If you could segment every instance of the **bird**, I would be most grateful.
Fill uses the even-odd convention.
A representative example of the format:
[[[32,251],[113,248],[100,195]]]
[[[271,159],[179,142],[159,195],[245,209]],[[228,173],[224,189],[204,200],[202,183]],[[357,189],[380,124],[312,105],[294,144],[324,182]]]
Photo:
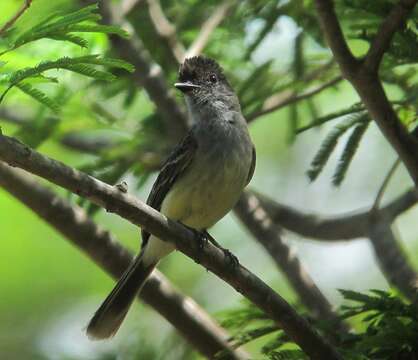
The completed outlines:
[[[162,166],[147,200],[147,204],[171,219],[177,221],[199,233],[205,239],[206,230],[223,218],[235,205],[254,174],[256,159],[255,148],[249,134],[246,121],[242,114],[238,98],[227,79],[221,66],[213,59],[203,56],[195,56],[187,59],[179,66],[178,82],[173,85],[184,94],[187,110],[192,122],[192,126],[182,141],[175,147]],[[134,299],[160,260],[176,249],[172,243],[163,241],[142,229],[142,243],[140,251],[108,296],[97,310],[87,326],[87,337],[96,340],[112,338],[120,327]],[[228,250],[222,248],[227,255],[231,255]]]

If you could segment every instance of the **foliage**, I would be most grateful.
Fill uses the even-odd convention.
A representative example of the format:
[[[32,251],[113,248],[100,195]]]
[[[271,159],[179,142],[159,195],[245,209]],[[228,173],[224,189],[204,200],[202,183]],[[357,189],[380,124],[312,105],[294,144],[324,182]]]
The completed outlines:
[[[315,180],[321,172],[336,147],[339,140],[342,135],[351,128],[354,127],[354,130],[348,139],[333,177],[333,181],[335,185],[339,185],[342,181],[345,175],[347,169],[352,159],[360,141],[368,125],[369,121],[368,115],[363,112],[356,112],[353,114],[349,115],[339,124],[334,127],[329,133],[323,142],[311,163],[311,167],[308,171],[307,174],[311,181]]]
[[[357,318],[361,321],[356,332],[345,336],[341,336],[338,342],[338,349],[346,360],[363,360],[415,359],[418,355],[418,345],[416,341],[416,336],[418,329],[418,311],[416,303],[406,302],[400,295],[380,290],[371,290],[369,295],[349,290],[339,290],[347,303],[341,306],[339,311],[341,319]],[[305,355],[298,348],[279,328],[250,303],[245,303],[239,308],[224,312],[222,316],[223,320],[222,324],[235,334],[229,341],[236,347],[261,339],[257,344],[258,348],[264,359],[306,359]],[[324,322],[320,323],[316,322],[316,326],[324,336],[334,337],[335,333],[329,333],[330,325]]]
[[[99,55],[88,55],[71,58],[65,56],[55,60],[45,60],[33,67],[27,67],[2,74],[0,85],[6,88],[0,95],[0,104],[6,95],[14,86],[37,101],[51,109],[54,113],[59,113],[60,107],[58,103],[41,90],[32,85],[40,80],[47,82],[58,83],[58,78],[45,76],[45,72],[52,70],[65,69],[100,81],[111,81],[117,79],[111,72],[98,70],[94,66],[102,66],[110,68],[122,69],[132,72],[134,67],[123,60],[99,57]],[[101,25],[95,23],[102,18],[97,12],[98,8],[95,4],[67,14],[54,13],[30,28],[23,32],[9,31],[4,38],[6,49],[1,52],[0,56],[15,50],[24,45],[42,39],[49,39],[70,42],[82,47],[86,48],[88,44],[87,40],[73,33],[83,33],[94,32],[107,34],[111,33],[126,37],[127,33],[118,27]]]

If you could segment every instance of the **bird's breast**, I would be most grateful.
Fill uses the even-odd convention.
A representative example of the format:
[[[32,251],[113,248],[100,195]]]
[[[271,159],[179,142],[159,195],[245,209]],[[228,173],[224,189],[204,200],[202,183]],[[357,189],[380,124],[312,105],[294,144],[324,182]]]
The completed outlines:
[[[205,229],[210,227],[222,218],[237,202],[242,191],[245,186],[251,161],[251,155],[240,146],[235,146],[226,147],[218,144],[206,149],[200,147],[191,165],[170,190],[162,204],[162,212],[169,217],[197,229]]]

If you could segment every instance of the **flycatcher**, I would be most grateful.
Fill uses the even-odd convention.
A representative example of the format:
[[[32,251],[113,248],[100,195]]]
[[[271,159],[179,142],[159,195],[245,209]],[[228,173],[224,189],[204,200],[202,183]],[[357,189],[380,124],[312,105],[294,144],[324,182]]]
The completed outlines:
[[[201,56],[186,59],[179,69],[179,82],[174,86],[184,93],[189,114],[194,124],[185,138],[172,152],[164,164],[155,182],[147,200],[148,204],[172,220],[176,220],[191,228],[203,233],[223,217],[234,207],[244,188],[250,181],[254,172],[256,159],[255,150],[249,135],[246,122],[241,113],[239,101],[227,80],[221,67],[214,60]],[[88,337],[95,339],[103,339],[111,337],[116,333],[127,313],[132,302],[161,258],[172,252],[175,248],[173,244],[160,240],[142,229],[142,246],[140,252],[94,315],[87,328]]]

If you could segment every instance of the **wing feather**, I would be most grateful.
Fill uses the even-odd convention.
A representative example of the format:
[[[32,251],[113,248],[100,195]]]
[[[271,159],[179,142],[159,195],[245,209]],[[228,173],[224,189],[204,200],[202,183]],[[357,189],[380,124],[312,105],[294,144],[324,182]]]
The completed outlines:
[[[252,160],[249,171],[247,179],[247,181],[246,186],[250,182],[253,176],[255,170],[256,162],[256,151],[254,145],[252,147]]]
[[[197,142],[191,133],[189,133],[180,144],[175,147],[164,163],[147,199],[147,204],[157,210],[160,210],[163,201],[169,191],[175,182],[184,172],[188,168],[192,161],[196,152],[197,146]],[[147,231],[142,230],[142,246],[143,248],[146,244],[150,235]]]

